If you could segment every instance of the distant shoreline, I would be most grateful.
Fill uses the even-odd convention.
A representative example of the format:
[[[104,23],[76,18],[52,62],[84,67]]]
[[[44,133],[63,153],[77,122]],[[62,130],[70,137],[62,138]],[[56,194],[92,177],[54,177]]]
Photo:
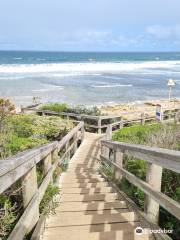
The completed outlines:
[[[126,102],[122,102],[111,104],[105,104],[88,106],[86,107],[91,107],[96,106],[101,110],[102,114],[107,115],[121,115],[126,117],[131,118],[131,114],[133,118],[135,113],[137,116],[143,114],[141,113],[145,113],[148,116],[153,116],[155,113],[156,105],[158,104],[162,105],[162,108],[165,109],[169,109],[180,108],[180,98],[176,98],[174,99],[172,98],[170,105],[168,99],[156,99],[140,101]],[[15,104],[16,108],[16,112],[20,113],[20,107]],[[63,103],[61,102],[56,102],[59,103]]]
[[[160,104],[164,110],[167,109],[172,109],[179,108],[180,110],[180,98],[175,98],[177,99],[172,99],[170,103],[168,99],[159,99],[140,101],[138,103],[138,101],[126,103],[122,103],[110,106],[103,106],[100,108],[102,113],[110,115],[121,115],[129,119],[136,117],[140,117],[142,113],[143,113],[149,117],[150,117],[155,115],[156,107],[157,104]]]

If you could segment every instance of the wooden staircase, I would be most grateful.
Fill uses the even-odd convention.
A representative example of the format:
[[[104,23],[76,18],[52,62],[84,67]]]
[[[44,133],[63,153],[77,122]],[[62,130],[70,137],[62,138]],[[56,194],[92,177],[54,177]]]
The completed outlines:
[[[70,162],[68,170],[63,175],[61,179],[60,186],[59,206],[58,206],[54,215],[51,215],[47,218],[44,232],[40,239],[47,240],[116,240],[133,240],[140,239],[144,240],[152,238],[148,233],[139,235],[135,233],[135,229],[140,226],[143,227],[139,220],[138,216],[127,208],[126,202],[121,199],[101,176],[96,172],[100,151],[100,135],[94,134],[86,133],[84,141]]]

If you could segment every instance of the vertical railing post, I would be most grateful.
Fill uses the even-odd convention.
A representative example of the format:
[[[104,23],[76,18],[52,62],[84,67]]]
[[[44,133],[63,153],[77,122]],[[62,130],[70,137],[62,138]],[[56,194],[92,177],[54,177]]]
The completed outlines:
[[[70,144],[69,146],[69,140],[68,140],[65,146],[66,156],[66,157],[69,162],[70,159],[70,153],[69,148]]]
[[[122,152],[119,150],[114,150],[114,159],[113,159],[116,164],[120,166],[118,167],[123,167],[123,152]],[[122,179],[122,176],[118,170],[119,169],[115,169],[114,171],[114,175],[116,180],[119,181]]]
[[[145,125],[145,113],[142,113],[141,116],[141,125]]]
[[[124,127],[124,123],[123,120],[121,120],[119,126],[120,130],[121,129]]]
[[[102,120],[100,116],[98,119],[98,134],[101,134],[101,128]]]
[[[52,154],[52,162],[56,161],[59,157],[58,152],[58,147],[57,147],[52,151],[51,156]]]
[[[147,163],[146,172],[146,182],[153,187],[154,190],[161,191],[162,170],[162,167],[151,163]],[[153,199],[149,196],[146,196],[145,206],[145,210],[150,220],[155,223],[158,223],[159,215],[159,204]]]
[[[111,140],[112,138],[112,125],[108,125],[107,129],[106,130],[106,134],[104,139],[107,140]],[[109,152],[110,152],[109,148],[105,147],[102,146],[101,149],[101,154],[107,158],[109,158]]]
[[[36,165],[35,164],[22,178],[22,191],[23,203],[23,207],[26,208],[30,202],[32,198],[33,198],[37,191],[38,186],[37,181]],[[38,203],[33,207],[32,214],[33,218],[29,219],[29,222],[26,227],[26,233],[29,233],[38,221],[39,219],[39,205]]]
[[[160,122],[163,122],[165,120],[164,117],[164,112],[162,112],[160,120]]]
[[[180,120],[180,111],[178,111],[175,113],[175,117],[174,120],[176,124],[179,124]]]
[[[52,156],[50,152],[44,159],[43,164],[43,170],[45,176],[51,167],[52,165]]]
[[[25,113],[25,110],[23,106],[21,104],[20,107],[20,111],[21,113]]]
[[[83,126],[81,128],[81,142],[83,142],[85,133],[85,128],[84,124],[86,123],[83,123]]]
[[[30,169],[22,178],[22,189],[23,201],[23,205],[25,209],[36,192],[37,190],[37,178],[36,169],[36,165]]]
[[[74,154],[77,150],[78,146],[78,136],[77,132],[76,132],[73,137],[74,150],[73,152]]]

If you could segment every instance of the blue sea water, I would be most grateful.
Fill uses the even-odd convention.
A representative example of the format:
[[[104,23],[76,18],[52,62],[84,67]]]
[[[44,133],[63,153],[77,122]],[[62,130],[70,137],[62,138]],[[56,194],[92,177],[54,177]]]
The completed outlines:
[[[180,53],[95,53],[88,52],[84,53],[74,52],[34,52],[12,51],[0,51],[0,96],[7,97],[11,97],[16,104],[26,105],[31,103],[34,95],[40,97],[42,102],[67,102],[71,104],[82,104],[91,105],[112,104],[122,102],[143,101],[151,99],[163,99],[168,97],[167,79],[172,78],[177,82],[172,92],[174,97],[180,97]]]

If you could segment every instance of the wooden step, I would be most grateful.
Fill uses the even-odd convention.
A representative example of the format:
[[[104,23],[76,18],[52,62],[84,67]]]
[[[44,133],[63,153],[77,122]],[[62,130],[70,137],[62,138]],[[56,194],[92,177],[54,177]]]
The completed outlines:
[[[97,170],[95,169],[89,169],[91,170],[85,169],[79,169],[81,170],[77,169],[71,169],[73,168],[69,169],[65,172],[68,174],[97,174]]]
[[[71,232],[62,233],[56,229],[56,232],[52,234],[50,231],[46,236],[45,234],[44,239],[47,240],[55,240],[53,239],[62,240],[103,240],[149,240],[149,235],[147,234],[138,235],[132,230],[127,231],[127,230],[118,231],[100,232],[94,232],[84,233],[78,234],[82,231],[71,234]]]
[[[61,187],[62,188],[91,188],[104,187],[108,186],[108,183],[106,182],[98,182],[96,183],[68,183],[64,184],[64,182]]]
[[[94,171],[97,169],[94,167],[89,167],[85,166],[81,167],[83,166],[78,166],[71,164],[69,164],[67,170],[68,171],[74,170],[72,171],[76,170],[77,171],[83,171],[81,170],[88,171],[91,172],[89,171]]]
[[[126,208],[126,203],[123,201],[105,202],[97,202],[99,201],[91,203],[81,202],[64,202],[59,205],[56,210],[59,211],[63,211],[61,212],[68,211],[74,212],[78,211],[82,211],[101,210],[115,209]]]
[[[45,229],[42,238],[42,240],[102,240],[148,240],[149,238],[148,234],[139,235],[135,234],[135,229],[137,226],[141,226],[139,217],[133,212],[128,209],[126,202],[122,201],[118,194],[112,192],[114,191],[99,173],[98,175],[97,166],[98,166],[97,157],[99,156],[100,148],[99,142],[100,136],[93,134],[87,134],[88,140],[85,136],[85,139],[70,162],[67,170],[65,174],[63,174],[62,180],[60,183],[60,193],[57,198],[60,202],[59,206],[56,209],[56,214],[53,214],[46,218]]]
[[[108,223],[112,223],[129,222],[138,221],[138,219],[134,212],[117,213],[113,214],[105,213],[101,214],[89,215],[84,215],[83,213],[79,212],[62,212],[61,215],[54,215],[47,219],[47,225],[45,225],[49,227],[68,226],[88,225],[90,224],[92,225],[97,224]]]
[[[92,178],[86,179],[88,178],[84,179],[80,179],[82,178],[78,179],[63,179],[62,183],[65,184],[71,184],[72,182],[75,183],[92,183],[103,182],[106,180],[103,178]]]
[[[57,233],[56,230],[57,229],[63,234],[67,232],[71,232],[71,234],[75,234],[78,232],[80,232],[84,234],[86,233],[93,232],[105,232],[110,231],[127,230],[133,230],[133,232],[136,227],[140,226],[140,222],[136,221],[138,222],[134,222],[110,223],[101,224],[93,225],[88,225],[72,226],[60,227],[56,228],[50,227],[47,226],[48,232],[47,230],[47,235],[50,233],[55,234]]]
[[[67,169],[71,168],[78,169],[87,169],[85,170],[89,169],[93,169],[95,166],[95,164],[91,164],[87,163],[89,164],[83,163],[81,163],[77,164],[79,163],[75,163],[73,164],[69,164],[69,168]]]
[[[102,176],[100,174],[96,174],[95,172],[95,174],[91,173],[72,173],[74,174],[70,173],[65,173],[63,180],[64,179],[87,179],[98,178],[102,178]]]
[[[109,215],[113,214],[122,213],[129,212],[129,209],[127,208],[118,208],[114,209],[110,209],[106,210],[107,209],[99,210],[93,210],[79,211],[75,211],[73,212],[80,214],[78,213],[82,213],[84,215],[91,215],[89,216],[95,215],[102,214],[100,215],[105,214],[109,214]],[[66,213],[73,213],[70,211],[68,212],[67,210]],[[57,212],[58,214],[58,210],[56,210]]]
[[[63,194],[65,193],[74,194],[85,194],[100,193],[112,193],[113,191],[112,187],[103,187],[99,188],[66,188],[61,190],[62,195]]]
[[[97,173],[97,170],[94,168],[77,168],[69,167],[66,172],[67,173]]]
[[[108,193],[104,194],[63,194],[61,197],[60,202],[77,202],[75,201],[83,202],[100,201],[112,201],[118,199],[118,195],[115,193]]]

